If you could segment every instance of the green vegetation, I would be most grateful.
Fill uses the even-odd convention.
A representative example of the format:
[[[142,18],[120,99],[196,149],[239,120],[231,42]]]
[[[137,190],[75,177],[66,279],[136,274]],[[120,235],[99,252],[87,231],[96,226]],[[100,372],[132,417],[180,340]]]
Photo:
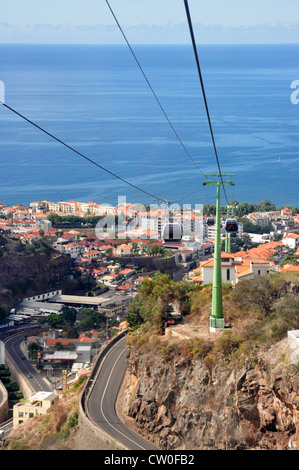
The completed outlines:
[[[207,338],[206,334],[200,335],[208,332],[208,322],[210,311],[212,291],[212,285],[196,286],[184,283],[175,283],[166,275],[158,273],[152,281],[146,280],[140,285],[138,295],[131,303],[128,310],[127,320],[130,326],[129,345],[137,351],[139,355],[146,353],[168,360],[173,359],[185,362],[201,359],[209,371],[220,359],[226,362],[237,361],[245,361],[247,357],[258,362],[260,352],[277,342],[287,337],[287,331],[299,328],[299,299],[298,295],[299,283],[299,276],[295,274],[279,274],[263,276],[256,276],[254,279],[240,282],[233,288],[228,284],[223,284],[223,303],[225,320],[231,326],[224,330],[222,334]],[[178,300],[184,313],[188,325],[198,325],[191,330],[197,334],[192,339],[177,342],[173,340],[169,341],[163,335],[163,323],[165,314],[169,307],[168,303]]]
[[[22,399],[23,399],[23,395],[21,391],[19,390],[19,386],[10,375],[10,371],[3,365],[0,365],[0,379],[6,389],[8,393],[9,409],[11,410],[14,405]]]
[[[46,324],[53,328],[64,327],[67,329],[77,330],[84,329],[92,329],[97,328],[103,326],[106,322],[106,318],[104,314],[90,308],[82,308],[78,311],[74,308],[66,306],[63,306],[58,314],[53,313],[42,320],[41,324]],[[73,327],[78,317],[79,321],[75,329]]]
[[[299,208],[290,206],[282,206],[277,208],[275,204],[270,202],[269,200],[263,200],[258,202],[254,204],[249,202],[249,203],[246,202],[240,203],[236,200],[231,200],[227,205],[234,207],[234,215],[237,217],[242,217],[250,213],[255,212],[267,212],[280,210],[284,207],[291,209],[293,215],[299,212]],[[208,215],[216,215],[216,205],[210,205],[208,204],[203,206],[203,214],[207,216]],[[221,215],[227,215],[227,206],[221,206]]]
[[[294,251],[291,251],[284,260],[281,266],[284,266],[286,264],[290,264],[298,266],[299,264],[299,258],[296,256]]]
[[[51,212],[47,217],[48,220],[50,220],[54,228],[81,228],[84,226],[95,227],[99,220],[100,220],[105,216],[94,216],[92,215],[84,217],[77,216],[71,215],[58,215]]]
[[[170,249],[167,249],[163,246],[152,245],[146,250],[147,255],[158,255],[161,257],[170,257],[174,255]]]
[[[169,310],[169,303],[175,301],[179,302],[181,310],[184,315],[188,314],[190,309],[190,304],[188,295],[196,286],[183,281],[177,283],[171,280],[170,276],[166,274],[162,274],[158,272],[154,275],[152,279],[145,279],[138,288],[138,294],[130,304],[128,310],[126,318],[129,324],[131,329],[138,329],[143,323],[148,322],[156,333],[162,333],[164,325],[165,312]]]

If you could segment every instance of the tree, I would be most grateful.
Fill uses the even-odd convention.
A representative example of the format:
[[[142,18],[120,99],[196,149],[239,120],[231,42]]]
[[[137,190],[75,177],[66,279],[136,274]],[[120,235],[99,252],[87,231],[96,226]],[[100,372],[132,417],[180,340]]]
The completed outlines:
[[[61,315],[65,322],[71,326],[73,326],[75,323],[77,315],[77,310],[74,308],[67,306],[63,306],[60,310]]]
[[[232,293],[232,297],[240,307],[251,308],[256,308],[266,317],[270,315],[274,309],[276,301],[286,292],[286,284],[280,281],[280,278],[258,275],[251,280],[245,280],[238,283]]]
[[[0,304],[0,324],[4,322],[6,322],[6,318],[7,318],[9,312],[9,308],[4,304]]]
[[[258,211],[261,212],[275,211],[276,209],[276,208],[275,204],[273,204],[268,200],[263,200],[259,202],[256,205]]]
[[[28,346],[28,354],[30,358],[35,358],[37,357],[37,353],[42,351],[42,347],[36,343],[32,342],[30,342]]]
[[[49,324],[50,327],[55,328],[62,326],[65,324],[65,321],[62,315],[53,313],[43,319],[41,323],[45,323]]]

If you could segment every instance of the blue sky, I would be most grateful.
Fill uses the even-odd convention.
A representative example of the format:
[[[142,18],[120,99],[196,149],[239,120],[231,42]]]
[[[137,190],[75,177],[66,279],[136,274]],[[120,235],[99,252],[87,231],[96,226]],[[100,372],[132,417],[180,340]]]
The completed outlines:
[[[105,0],[0,0],[0,43],[123,43],[123,39],[118,30]],[[201,43],[299,43],[299,0],[190,0],[188,1],[197,41]],[[108,0],[131,43],[189,43],[190,39],[183,0]]]

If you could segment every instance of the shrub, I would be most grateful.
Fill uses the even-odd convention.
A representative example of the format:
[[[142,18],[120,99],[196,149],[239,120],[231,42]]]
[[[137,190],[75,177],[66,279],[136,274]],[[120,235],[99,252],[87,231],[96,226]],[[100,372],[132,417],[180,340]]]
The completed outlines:
[[[209,354],[203,359],[203,363],[207,368],[211,374],[211,372],[216,363],[216,356],[212,354]]]
[[[203,358],[209,354],[211,352],[212,348],[212,344],[208,341],[207,341],[202,338],[194,338],[188,342],[188,345],[190,349],[193,359],[199,358],[197,357]]]
[[[77,427],[78,425],[78,410],[75,411],[75,412],[70,415],[65,425],[60,431],[61,437],[62,435],[65,439],[66,438],[69,436],[72,429]]]
[[[220,354],[228,359],[230,358],[231,354],[235,352],[240,346],[240,345],[244,340],[244,338],[233,335],[233,333],[229,330],[225,331],[224,331],[222,335],[218,338],[216,340],[214,348],[214,352]]]
[[[177,343],[169,343],[161,341],[157,344],[157,350],[158,356],[159,356],[167,361],[173,358],[173,357],[177,355],[177,350],[178,346]]]

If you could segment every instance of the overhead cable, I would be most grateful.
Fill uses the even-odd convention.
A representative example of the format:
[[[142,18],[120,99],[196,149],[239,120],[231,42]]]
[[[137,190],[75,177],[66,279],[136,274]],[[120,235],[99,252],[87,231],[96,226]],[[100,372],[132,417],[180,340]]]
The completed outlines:
[[[197,50],[193,29],[191,17],[188,4],[188,0],[184,0],[185,7],[189,28],[193,47],[197,68],[201,86],[204,102],[205,107],[208,120],[209,127],[213,145],[214,150],[220,177],[225,197],[228,205],[228,200],[223,182],[223,180],[220,165],[217,151],[213,131],[207,101],[205,91],[199,60]]]
[[[150,83],[143,69],[126,36],[108,0],[105,1],[121,33],[131,52],[139,68],[149,87],[159,106],[166,119],[174,133],[177,139],[188,156],[193,163],[201,173],[204,177],[204,174],[200,168],[193,159],[185,146],[179,136],[170,120],[163,107],[155,92]]]
[[[4,103],[0,102],[3,106],[26,121],[30,124],[38,129],[73,152],[112,176],[116,178],[124,183],[145,194],[153,198],[153,199],[160,200],[165,202],[165,198],[161,198],[148,192],[133,184],[116,174],[101,165],[83,154],[60,139],[55,136],[20,113],[11,107]]]

